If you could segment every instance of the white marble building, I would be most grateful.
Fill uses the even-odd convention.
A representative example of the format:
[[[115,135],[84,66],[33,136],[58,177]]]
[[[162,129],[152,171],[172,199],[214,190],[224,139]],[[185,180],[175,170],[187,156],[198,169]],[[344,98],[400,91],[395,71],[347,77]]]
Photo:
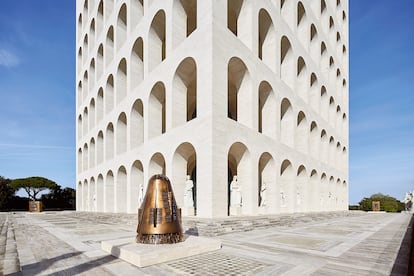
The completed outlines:
[[[177,202],[185,214],[208,218],[225,217],[229,215],[249,215],[320,211],[347,210],[348,204],[348,0],[77,0],[77,36],[76,40],[77,70],[76,114],[77,132],[77,211],[136,213],[148,180],[153,174],[164,173],[171,179]],[[185,196],[187,174],[193,183],[193,209]],[[235,175],[237,180],[234,191],[230,193],[230,185]]]

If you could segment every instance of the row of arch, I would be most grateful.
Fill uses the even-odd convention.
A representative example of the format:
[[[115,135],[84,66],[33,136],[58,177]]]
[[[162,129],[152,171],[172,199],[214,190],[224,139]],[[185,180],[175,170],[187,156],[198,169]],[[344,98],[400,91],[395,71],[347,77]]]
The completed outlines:
[[[263,152],[255,163],[256,169],[252,169],[251,153],[243,143],[237,142],[231,145],[227,153],[228,179],[212,185],[226,185],[227,193],[219,196],[222,198],[203,198],[203,201],[228,200],[226,214],[232,215],[230,205],[230,182],[236,174],[242,193],[242,214],[247,213],[246,209],[251,208],[256,213],[286,213],[310,211],[328,211],[346,209],[347,205],[347,181],[333,176],[329,176],[324,172],[319,174],[316,169],[308,170],[302,163],[296,168],[289,159],[282,159],[277,166],[277,162],[269,152]],[[144,172],[143,162],[135,159],[130,166],[121,165],[116,171],[110,170],[95,177],[78,182],[77,209],[84,211],[113,212],[136,212],[140,202],[146,190],[146,184],[144,180],[154,174],[161,173],[166,173],[166,161],[162,153],[158,152],[152,155]],[[199,190],[201,185],[207,185],[201,182],[197,183],[197,152],[191,143],[185,142],[177,147],[169,164],[173,168],[170,177],[178,205],[183,206],[186,175],[190,175],[194,182],[194,215],[203,206],[197,202],[197,194],[201,197]],[[262,201],[265,195],[259,193],[263,184],[267,186],[266,205]],[[257,172],[256,177],[253,172]]]
[[[131,136],[140,138],[133,138],[133,145],[138,145],[143,142],[144,137],[143,135],[144,117],[149,119],[148,124],[152,126],[149,128],[148,139],[166,132],[166,88],[163,82],[157,82],[153,86],[148,96],[144,101],[137,99],[132,103],[128,116],[124,112],[117,122],[122,122],[126,125],[126,119],[129,116],[134,130]],[[197,68],[194,58],[188,57],[183,60],[178,66],[173,77],[173,84],[171,88],[174,92],[168,95],[171,95],[172,109],[171,124],[173,128],[197,117]],[[127,95],[126,82],[126,78],[125,74],[122,70],[117,76],[115,88],[113,75],[109,75],[105,89],[101,88],[99,89],[95,100],[94,96],[89,102],[89,106],[85,106],[78,117],[77,126],[78,139],[82,138],[98,124],[103,120],[105,114],[109,114],[114,108],[115,104],[119,104]],[[145,111],[151,116],[144,116]],[[120,63],[126,66],[126,61]]]
[[[143,15],[142,1],[132,0],[130,13],[128,13],[128,7],[127,3],[122,4],[119,10],[115,24],[107,26],[106,37],[102,38],[104,41],[99,44],[97,51],[97,59],[102,58],[105,50],[105,64],[109,65],[112,61],[115,55],[126,43],[128,33],[132,32],[139,22]],[[172,7],[174,22],[172,26],[172,47],[175,48],[197,28],[197,0],[187,0],[185,1],[173,1]],[[162,61],[166,58],[166,14],[164,10],[160,8],[155,14],[150,24],[146,39],[148,42],[148,55],[149,71],[151,71]],[[83,36],[83,41],[78,42],[78,74],[92,52],[94,54],[95,46],[95,42],[97,41],[102,28],[99,28],[98,37],[95,31],[96,27],[95,19],[92,19],[90,26],[89,32]],[[98,7],[97,18],[103,18],[103,1],[101,1]],[[82,14],[79,14],[78,26],[79,36],[82,32]],[[103,25],[102,20],[98,20],[99,26]],[[104,2],[110,5],[110,3]]]
[[[293,6],[296,1],[282,1],[281,13],[283,17],[290,17],[287,21],[291,25],[295,25],[296,35],[304,48],[308,51],[316,62],[321,58],[318,52],[318,44],[324,43],[326,49],[326,44],[318,35],[318,29],[314,23],[310,23],[306,15],[305,8],[301,1],[297,1],[296,16],[296,24],[294,19],[295,15]],[[277,54],[278,50],[277,32],[278,28],[275,26],[276,18],[273,19],[265,7],[259,10],[258,15],[258,48],[257,53],[259,58],[269,67],[275,71],[278,58]],[[249,19],[251,13],[249,5],[244,5],[242,1],[228,1],[228,8],[227,27],[235,35],[248,47],[253,51],[255,47],[252,45],[252,41],[250,30],[253,28]],[[328,22],[321,24],[322,29],[326,33],[332,47],[336,49],[336,54],[344,60],[346,57],[346,42],[342,43],[341,35],[339,31],[335,31],[334,19],[331,15]]]

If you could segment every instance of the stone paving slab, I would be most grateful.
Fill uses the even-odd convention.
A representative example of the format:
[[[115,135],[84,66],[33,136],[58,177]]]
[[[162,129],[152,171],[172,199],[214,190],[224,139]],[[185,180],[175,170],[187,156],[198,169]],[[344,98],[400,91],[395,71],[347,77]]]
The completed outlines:
[[[342,215],[311,214],[308,218],[302,215],[283,216],[283,221],[273,217],[267,220],[278,225],[250,227],[258,223],[256,219],[243,218],[251,231],[242,232],[242,228],[237,228],[237,232],[216,236],[222,243],[222,248],[216,251],[142,268],[137,267],[112,256],[100,248],[100,242],[107,240],[130,238],[134,235],[136,228],[136,215],[130,215],[72,212],[46,212],[39,214],[23,213],[0,213],[0,274],[21,275],[296,275],[406,275],[408,259],[407,255],[407,244],[401,244],[410,225],[412,214],[402,214],[349,212]],[[217,223],[204,221],[217,228]],[[223,221],[227,228],[232,222]]]

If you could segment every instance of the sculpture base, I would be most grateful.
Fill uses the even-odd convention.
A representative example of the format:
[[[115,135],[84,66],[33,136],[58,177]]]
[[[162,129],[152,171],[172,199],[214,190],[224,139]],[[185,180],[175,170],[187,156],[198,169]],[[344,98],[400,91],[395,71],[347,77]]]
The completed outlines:
[[[192,207],[185,207],[181,208],[181,209],[183,216],[194,216],[195,212],[194,208]]]
[[[182,234],[180,233],[170,233],[168,234],[138,234],[136,238],[136,242],[138,243],[149,244],[170,244],[182,242],[184,240]]]
[[[143,267],[170,261],[216,250],[221,249],[221,240],[202,237],[189,236],[183,242],[175,244],[151,245],[137,243],[130,238],[125,238],[116,240],[102,241],[101,244],[101,248],[112,255],[139,267]]]
[[[242,214],[242,208],[238,206],[231,206],[230,209],[230,215],[233,216],[237,216]]]

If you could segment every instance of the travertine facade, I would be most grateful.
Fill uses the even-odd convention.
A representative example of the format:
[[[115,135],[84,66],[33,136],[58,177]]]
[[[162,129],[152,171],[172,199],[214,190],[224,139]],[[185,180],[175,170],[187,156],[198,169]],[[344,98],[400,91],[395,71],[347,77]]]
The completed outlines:
[[[147,0],[77,0],[77,210],[104,212],[136,212],[149,178],[156,173],[164,173],[171,179],[178,206],[183,206],[184,214],[205,217],[224,217],[230,215],[249,215],[315,211],[346,210],[348,202],[348,0],[342,0]],[[193,182],[193,200],[186,191],[187,174]],[[231,183],[236,174],[237,182]]]

